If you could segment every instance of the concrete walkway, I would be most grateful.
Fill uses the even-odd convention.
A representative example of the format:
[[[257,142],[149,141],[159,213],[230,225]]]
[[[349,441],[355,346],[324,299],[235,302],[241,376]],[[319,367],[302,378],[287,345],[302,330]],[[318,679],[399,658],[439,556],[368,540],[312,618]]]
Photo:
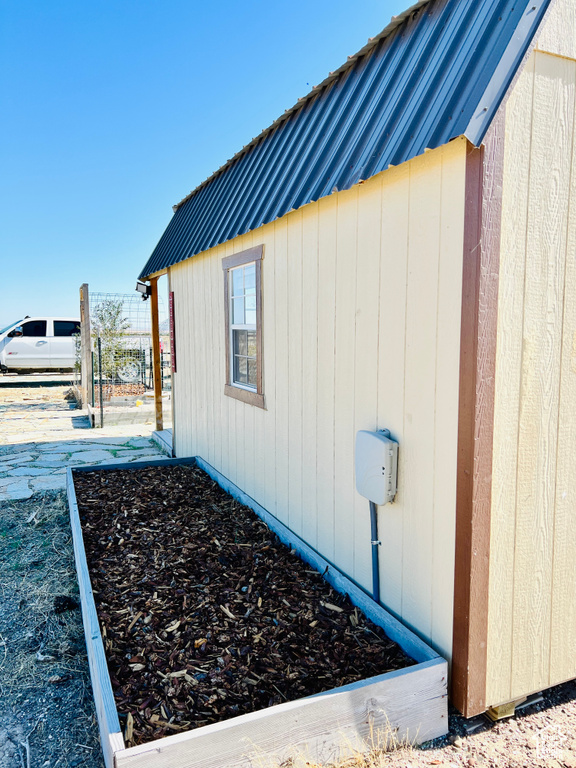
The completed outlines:
[[[92,429],[86,414],[76,409],[74,401],[65,399],[70,387],[65,386],[8,388],[0,386],[0,501],[28,499],[35,492],[65,489],[66,467],[109,463],[114,461],[133,462],[153,458],[161,458],[167,456],[152,439],[153,424],[106,426],[102,429]]]

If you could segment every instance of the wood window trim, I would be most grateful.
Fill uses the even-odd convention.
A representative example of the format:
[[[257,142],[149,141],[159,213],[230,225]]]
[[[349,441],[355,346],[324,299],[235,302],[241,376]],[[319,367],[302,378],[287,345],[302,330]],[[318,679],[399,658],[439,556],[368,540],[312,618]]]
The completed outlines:
[[[265,408],[265,400],[262,387],[262,301],[261,264],[264,249],[263,245],[259,245],[221,259],[224,276],[225,337],[226,361],[226,381],[224,389],[225,395],[257,407]],[[255,262],[256,268],[255,272],[256,280],[256,336],[257,358],[257,387],[255,391],[236,386],[231,383],[230,349],[231,345],[230,322],[229,273],[231,269],[247,264]]]

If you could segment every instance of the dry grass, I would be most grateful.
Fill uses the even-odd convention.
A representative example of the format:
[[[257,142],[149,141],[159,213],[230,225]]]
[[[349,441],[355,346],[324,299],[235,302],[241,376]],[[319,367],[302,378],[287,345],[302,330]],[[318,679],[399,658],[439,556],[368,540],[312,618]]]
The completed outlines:
[[[98,768],[102,765],[86,659],[80,609],[55,612],[54,601],[57,596],[73,596],[77,590],[72,547],[65,496],[60,494],[37,495],[26,501],[0,504],[0,764],[4,768],[38,766],[45,768]]]

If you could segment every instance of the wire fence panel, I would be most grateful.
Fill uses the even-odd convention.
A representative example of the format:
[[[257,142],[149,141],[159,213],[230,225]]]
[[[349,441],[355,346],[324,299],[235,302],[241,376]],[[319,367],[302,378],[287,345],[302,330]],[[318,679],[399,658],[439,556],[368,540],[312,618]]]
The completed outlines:
[[[97,337],[93,352],[94,404],[98,404],[101,395],[104,403],[122,404],[153,392],[153,357],[151,340],[141,337],[135,339],[126,336],[121,347],[107,348],[101,337]],[[162,392],[171,391],[171,376],[170,353],[168,348],[167,339],[161,339],[161,376]]]
[[[81,294],[84,298],[85,335],[77,342],[75,381],[77,389],[83,392],[83,400],[91,411],[94,425],[146,422],[154,420],[155,410],[150,306],[137,295],[89,293],[87,285],[83,285]],[[169,321],[164,304],[159,296],[161,381],[164,421],[171,424],[171,371]]]

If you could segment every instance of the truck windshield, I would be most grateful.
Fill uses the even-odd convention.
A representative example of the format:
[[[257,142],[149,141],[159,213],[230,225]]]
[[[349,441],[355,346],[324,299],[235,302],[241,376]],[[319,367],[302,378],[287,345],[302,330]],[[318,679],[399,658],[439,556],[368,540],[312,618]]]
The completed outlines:
[[[6,332],[12,328],[22,324],[23,320],[21,320],[14,323],[9,324],[9,325],[2,329],[0,329],[0,335],[4,334]]]

